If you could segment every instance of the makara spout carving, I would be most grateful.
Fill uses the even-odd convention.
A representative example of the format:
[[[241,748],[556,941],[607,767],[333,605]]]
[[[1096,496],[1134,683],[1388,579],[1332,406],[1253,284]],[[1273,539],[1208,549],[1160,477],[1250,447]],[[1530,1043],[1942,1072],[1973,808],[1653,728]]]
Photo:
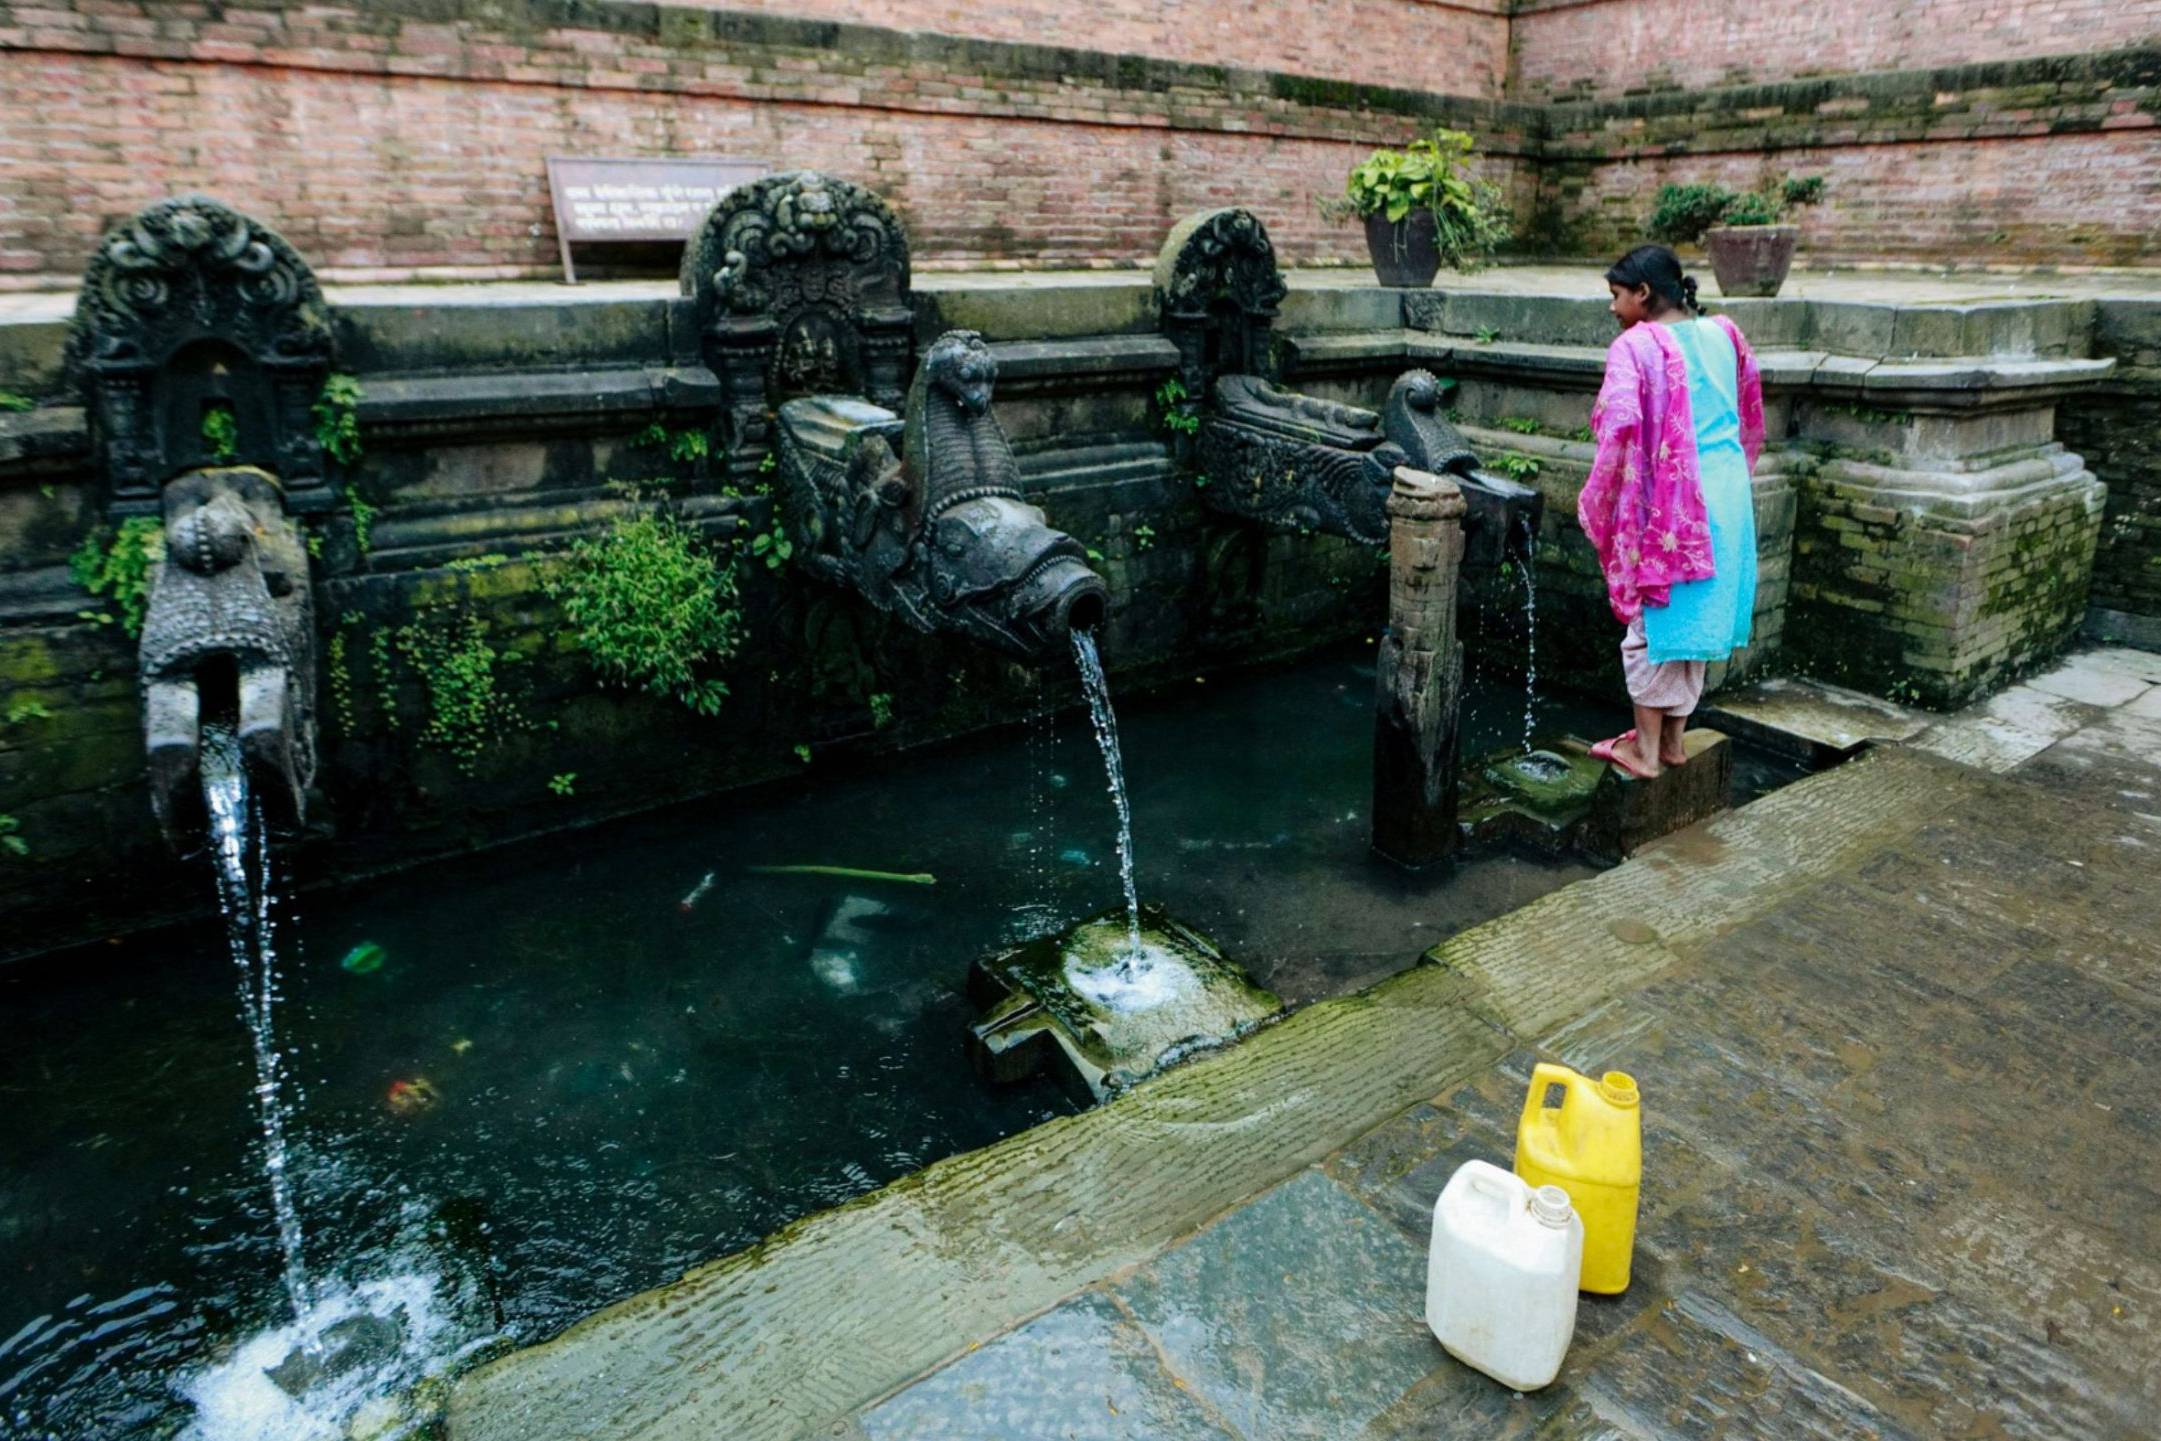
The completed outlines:
[[[1099,624],[1107,609],[1108,591],[1079,542],[1047,525],[1043,512],[1024,498],[1014,454],[991,408],[996,362],[978,334],[959,330],[940,337],[926,352],[908,393],[904,416],[850,397],[814,396],[788,401],[778,411],[787,522],[799,555],[820,577],[852,589],[920,631],[963,634],[1028,662],[1062,650],[1071,631]]]
[[[1165,332],[1177,347],[1188,412],[1198,421],[1196,461],[1209,483],[1202,493],[1210,507],[1275,530],[1338,535],[1370,546],[1388,543],[1387,502],[1399,467],[1449,478],[1464,496],[1467,565],[1495,564],[1536,532],[1543,501],[1537,490],[1480,468],[1477,454],[1445,415],[1442,383],[1429,371],[1414,368],[1398,376],[1381,412],[1294,392],[1277,383],[1271,330],[1285,291],[1264,226],[1247,210],[1225,209],[1193,217],[1172,231],[1156,267],[1157,298]]]

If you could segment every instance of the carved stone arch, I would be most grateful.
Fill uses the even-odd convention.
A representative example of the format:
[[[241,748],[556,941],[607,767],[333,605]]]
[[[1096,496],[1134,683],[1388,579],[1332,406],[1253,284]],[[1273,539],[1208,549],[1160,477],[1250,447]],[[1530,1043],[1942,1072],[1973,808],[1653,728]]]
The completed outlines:
[[[1159,253],[1152,281],[1162,331],[1180,350],[1180,377],[1192,406],[1199,406],[1218,375],[1245,374],[1276,378],[1271,332],[1287,290],[1264,225],[1251,211],[1230,206],[1190,216],[1173,228]]]
[[[889,409],[901,409],[913,367],[908,244],[898,217],[880,197],[851,182],[805,170],[767,177],[733,188],[716,203],[686,248],[680,278],[681,294],[692,299],[704,356],[722,385],[724,441],[730,474],[751,475],[774,443],[772,413],[786,399],[817,394],[860,396]]]
[[[213,464],[258,466],[276,476],[291,510],[324,509],[332,502],[309,412],[333,361],[333,338],[328,309],[309,265],[270,228],[206,196],[184,196],[152,205],[104,237],[86,269],[68,345],[68,368],[83,391],[115,514],[156,512],[164,482],[190,469]],[[204,417],[215,410],[232,417],[221,441],[206,433]]]

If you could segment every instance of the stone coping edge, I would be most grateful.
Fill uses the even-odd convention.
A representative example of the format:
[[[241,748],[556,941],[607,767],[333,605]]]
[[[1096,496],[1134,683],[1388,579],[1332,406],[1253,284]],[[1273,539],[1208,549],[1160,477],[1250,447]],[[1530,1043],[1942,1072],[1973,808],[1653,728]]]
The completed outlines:
[[[1313,1004],[1229,1050],[1182,1067],[1107,1104],[940,1163],[594,1315],[552,1340],[508,1355],[460,1380],[449,1406],[450,1441],[779,1441],[821,1429],[1128,1264],[1137,1263],[1393,1116],[1666,967],[1805,886],[1924,826],[1988,778],[1896,747],[1801,781],[1434,948],[1426,961],[1358,995]]]

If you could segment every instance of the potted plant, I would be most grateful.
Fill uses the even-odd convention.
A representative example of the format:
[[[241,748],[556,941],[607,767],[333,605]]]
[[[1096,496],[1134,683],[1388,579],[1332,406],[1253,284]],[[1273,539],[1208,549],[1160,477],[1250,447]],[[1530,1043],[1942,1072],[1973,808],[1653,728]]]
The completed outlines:
[[[1350,172],[1342,198],[1322,201],[1323,213],[1333,219],[1360,218],[1364,221],[1370,257],[1381,285],[1424,288],[1444,264],[1454,270],[1470,270],[1486,259],[1511,236],[1510,217],[1498,186],[1469,174],[1466,167],[1475,143],[1468,133],[1438,128],[1431,137],[1414,141],[1401,150],[1378,150]]]
[[[1724,296],[1776,296],[1791,267],[1799,232],[1787,219],[1797,209],[1820,202],[1824,188],[1824,177],[1788,177],[1775,189],[1735,193],[1715,184],[1667,185],[1659,191],[1648,228],[1651,238],[1671,244],[1702,242]]]

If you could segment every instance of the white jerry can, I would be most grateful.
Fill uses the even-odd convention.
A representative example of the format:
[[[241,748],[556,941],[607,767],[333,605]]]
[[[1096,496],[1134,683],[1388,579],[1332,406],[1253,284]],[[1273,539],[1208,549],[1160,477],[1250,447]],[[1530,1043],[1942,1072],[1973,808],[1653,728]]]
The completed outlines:
[[[1559,1186],[1532,1187],[1511,1172],[1475,1159],[1456,1170],[1436,1202],[1428,1271],[1426,1317],[1431,1330],[1451,1355],[1516,1391],[1534,1391],[1554,1381],[1572,1338],[1584,1244],[1584,1226]]]

